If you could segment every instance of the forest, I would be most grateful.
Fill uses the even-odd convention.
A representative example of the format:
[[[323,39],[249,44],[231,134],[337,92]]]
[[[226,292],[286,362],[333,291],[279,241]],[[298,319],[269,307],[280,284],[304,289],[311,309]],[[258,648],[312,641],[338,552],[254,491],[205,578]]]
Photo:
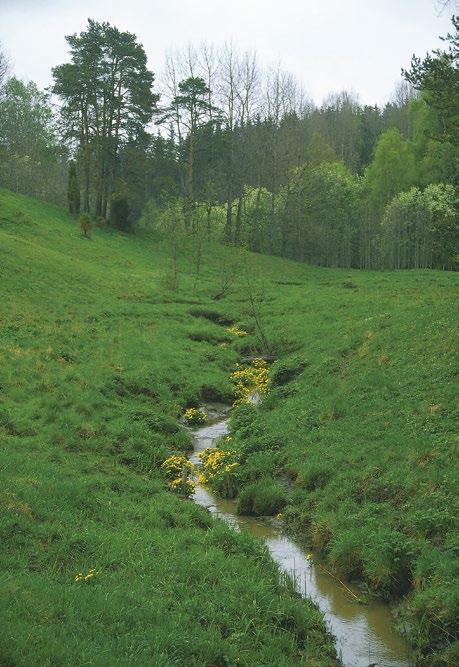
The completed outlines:
[[[89,20],[85,31],[67,37],[70,61],[53,68],[53,87],[43,92],[33,83],[9,77],[6,55],[1,59],[0,184],[12,190],[68,206],[72,214],[90,216],[83,226],[109,224],[126,232],[144,226],[164,231],[171,238],[193,235],[321,266],[364,268],[455,268],[457,235],[458,85],[458,18],[453,16],[450,34],[443,37],[444,48],[403,64],[403,77],[385,107],[360,105],[355,94],[346,90],[330,94],[319,107],[309,98],[298,81],[280,66],[262,69],[254,53],[238,51],[232,44],[217,48],[207,44],[169,52],[159,82],[147,67],[145,51],[136,36],[105,23]]]

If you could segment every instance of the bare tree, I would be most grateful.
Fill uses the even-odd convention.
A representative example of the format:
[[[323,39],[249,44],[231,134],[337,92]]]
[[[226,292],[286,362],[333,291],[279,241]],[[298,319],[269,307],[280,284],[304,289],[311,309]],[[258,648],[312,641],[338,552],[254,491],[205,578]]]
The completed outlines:
[[[3,96],[3,92],[9,72],[10,68],[10,61],[6,53],[1,44],[0,45],[0,101]]]
[[[440,16],[446,9],[450,9],[453,11],[459,11],[459,0],[435,0],[435,5],[437,13]]]
[[[219,68],[218,55],[213,45],[202,43],[198,51],[198,60],[200,71],[199,75],[203,78],[206,83],[208,90],[208,103],[210,111],[208,116],[212,122],[213,116],[212,109],[216,105],[214,101],[214,93],[217,83],[219,72]]]
[[[227,183],[225,237],[228,242],[232,242],[233,238],[233,213],[235,169],[235,161],[234,130],[237,123],[237,111],[239,80],[239,65],[236,52],[232,43],[228,43],[223,49],[220,55],[220,69],[219,96],[225,117],[225,122],[228,139],[228,147],[226,159],[226,177]]]

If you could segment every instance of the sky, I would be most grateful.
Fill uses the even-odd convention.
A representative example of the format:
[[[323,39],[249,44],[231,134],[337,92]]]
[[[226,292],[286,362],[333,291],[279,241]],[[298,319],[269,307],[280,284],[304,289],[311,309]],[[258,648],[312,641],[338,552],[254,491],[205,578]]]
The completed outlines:
[[[65,36],[83,30],[88,18],[105,21],[136,34],[146,51],[150,68],[157,74],[162,70],[166,50],[207,42],[218,46],[230,41],[241,50],[255,50],[261,64],[265,66],[280,63],[300,81],[308,94],[318,104],[328,93],[346,89],[357,93],[361,102],[367,104],[382,104],[389,99],[400,76],[401,67],[408,67],[413,53],[420,55],[441,45],[439,37],[451,30],[450,16],[459,2],[452,1],[451,9],[439,14],[437,0],[0,0],[0,41],[11,59],[13,73],[20,78],[33,80],[41,87],[49,86],[52,80],[51,68],[68,60]]]

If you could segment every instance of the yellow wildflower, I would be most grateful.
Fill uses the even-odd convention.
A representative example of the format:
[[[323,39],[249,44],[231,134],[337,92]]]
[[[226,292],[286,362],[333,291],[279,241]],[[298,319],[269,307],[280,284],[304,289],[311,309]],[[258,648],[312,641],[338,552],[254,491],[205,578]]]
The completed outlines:
[[[204,424],[207,420],[207,414],[204,410],[196,408],[191,407],[186,410],[184,414],[184,419],[188,424],[193,425]]]
[[[235,325],[228,328],[227,331],[233,335],[234,335],[238,337],[243,337],[248,335],[248,333]]]

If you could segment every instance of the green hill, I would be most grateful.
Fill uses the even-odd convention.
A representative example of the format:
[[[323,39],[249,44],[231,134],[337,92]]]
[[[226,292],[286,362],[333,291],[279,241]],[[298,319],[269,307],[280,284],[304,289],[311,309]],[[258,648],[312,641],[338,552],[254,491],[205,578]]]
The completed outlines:
[[[209,398],[231,400],[230,374],[239,357],[263,351],[278,357],[271,370],[272,387],[258,410],[244,405],[235,410],[232,425],[239,465],[235,481],[242,501],[257,494],[260,479],[284,493],[286,525],[321,553],[346,576],[364,581],[370,590],[389,599],[405,596],[402,612],[410,622],[412,638],[425,665],[455,664],[453,638],[457,604],[454,579],[453,372],[453,290],[457,283],[456,274],[430,271],[386,273],[317,268],[188,239],[179,241],[178,288],[171,291],[172,245],[149,230],[130,236],[99,228],[88,241],[64,211],[0,190],[1,363],[0,368],[0,540],[0,663],[13,664],[295,665],[332,666],[334,653],[318,612],[281,584],[277,570],[259,544],[211,520],[203,510],[167,491],[159,467],[170,453],[189,451],[189,436],[177,423],[185,408]],[[214,321],[218,315],[249,333],[237,338]],[[74,581],[77,574],[96,570],[87,582]]]

